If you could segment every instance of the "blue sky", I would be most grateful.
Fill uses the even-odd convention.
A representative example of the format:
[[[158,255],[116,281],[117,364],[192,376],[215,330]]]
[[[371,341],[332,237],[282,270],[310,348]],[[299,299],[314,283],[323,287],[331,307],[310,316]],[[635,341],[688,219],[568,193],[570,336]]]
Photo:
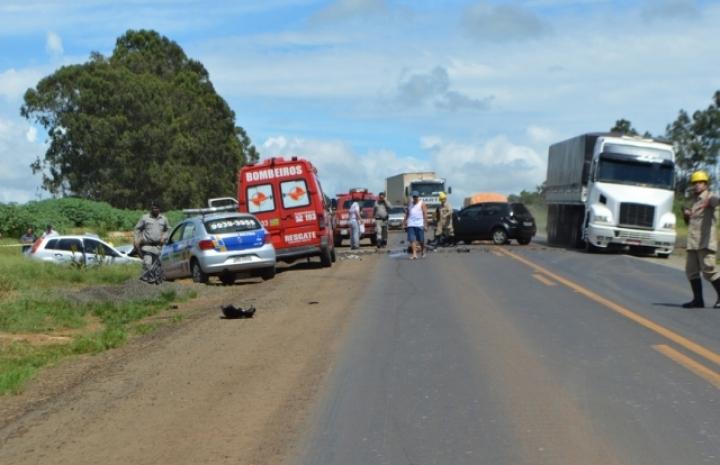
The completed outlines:
[[[621,117],[630,119],[638,130],[661,134],[681,108],[691,111],[707,107],[714,92],[720,89],[720,2],[688,0],[623,1],[601,0],[436,1],[420,0],[277,0],[222,2],[170,0],[113,2],[107,1],[2,0],[0,14],[0,202],[23,202],[48,195],[39,189],[40,177],[32,174],[28,165],[45,151],[45,136],[19,115],[23,92],[62,65],[85,62],[93,50],[110,56],[117,37],[129,29],[151,28],[177,42],[189,56],[204,63],[216,88],[236,113],[237,124],[245,128],[262,155],[304,155],[316,164],[326,189],[332,194],[356,185],[381,190],[385,177],[407,170],[434,169],[453,186],[453,203],[460,204],[463,196],[479,191],[517,192],[535,187],[544,180],[548,144],[583,132],[607,130]]]

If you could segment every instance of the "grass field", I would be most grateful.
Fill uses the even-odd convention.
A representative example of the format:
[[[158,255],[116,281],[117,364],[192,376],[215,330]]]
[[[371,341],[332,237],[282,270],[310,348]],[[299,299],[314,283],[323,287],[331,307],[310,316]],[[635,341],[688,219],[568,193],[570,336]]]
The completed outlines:
[[[17,393],[41,368],[54,363],[61,358],[81,354],[96,353],[122,345],[134,334],[140,334],[153,330],[152,326],[142,323],[142,319],[166,308],[171,301],[179,299],[173,290],[145,300],[117,301],[96,301],[84,303],[68,298],[68,294],[88,286],[121,284],[137,278],[140,272],[139,265],[105,266],[89,268],[77,268],[33,261],[21,255],[19,247],[12,246],[16,241],[1,240],[0,245],[0,394]]]

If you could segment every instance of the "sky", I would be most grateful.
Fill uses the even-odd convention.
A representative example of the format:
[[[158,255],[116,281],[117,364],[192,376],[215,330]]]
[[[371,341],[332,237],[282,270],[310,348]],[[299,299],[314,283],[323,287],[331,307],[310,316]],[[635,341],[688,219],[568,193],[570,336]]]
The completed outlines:
[[[205,64],[215,88],[235,112],[237,125],[244,127],[263,158],[277,155],[306,157],[316,165],[322,184],[331,196],[356,186],[382,191],[386,177],[405,171],[433,170],[453,187],[452,204],[461,206],[463,197],[475,192],[519,193],[522,189],[532,191],[545,179],[548,144],[586,132],[609,130],[619,118],[629,119],[639,131],[661,135],[682,108],[690,112],[707,107],[720,85],[720,0],[527,0],[505,1],[457,0],[267,0],[261,1],[127,0],[120,2],[101,0],[1,0],[0,5],[0,203],[21,203],[47,197],[40,175],[31,173],[30,164],[45,153],[47,138],[42,128],[19,116],[23,93],[62,66],[86,62],[93,50],[111,56],[116,39],[130,29],[152,29],[178,43],[188,56]]]

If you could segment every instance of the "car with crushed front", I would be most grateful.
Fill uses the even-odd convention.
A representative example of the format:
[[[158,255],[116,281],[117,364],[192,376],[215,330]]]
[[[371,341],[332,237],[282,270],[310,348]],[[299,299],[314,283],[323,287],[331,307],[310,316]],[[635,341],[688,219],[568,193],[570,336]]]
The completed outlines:
[[[172,231],[168,240],[162,247],[160,259],[166,278],[170,280],[191,277],[194,282],[207,283],[210,276],[216,276],[225,284],[232,284],[240,274],[261,277],[264,281],[273,278],[276,272],[276,252],[271,242],[269,233],[253,214],[232,212],[217,212],[189,217],[180,222]]]
[[[515,202],[482,202],[470,205],[453,214],[453,223],[455,240],[468,243],[474,240],[492,240],[494,244],[499,245],[509,243],[511,239],[517,240],[518,244],[525,245],[530,243],[537,230],[535,219],[523,203]]]
[[[138,258],[129,256],[101,239],[96,234],[70,235],[62,235],[52,234],[36,240],[28,253],[28,257],[35,260],[60,264],[72,264],[85,266],[141,263]]]

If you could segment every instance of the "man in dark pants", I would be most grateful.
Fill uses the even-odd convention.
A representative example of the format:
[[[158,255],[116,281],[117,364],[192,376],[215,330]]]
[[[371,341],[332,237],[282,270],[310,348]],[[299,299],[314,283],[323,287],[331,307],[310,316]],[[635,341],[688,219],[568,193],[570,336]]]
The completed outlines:
[[[167,241],[170,229],[169,223],[165,216],[160,213],[160,208],[158,202],[153,202],[149,213],[145,214],[139,221],[135,227],[134,242],[135,247],[139,255],[143,261],[143,274],[140,279],[150,283],[159,284],[163,279],[162,270],[160,266],[159,258],[163,243]]]
[[[684,209],[684,220],[688,224],[687,245],[686,273],[691,285],[693,296],[693,300],[682,305],[685,308],[704,308],[701,274],[711,282],[719,296],[713,308],[720,308],[720,272],[716,264],[717,239],[716,224],[716,208],[720,202],[719,197],[708,190],[709,175],[703,171],[696,171],[691,176],[691,181],[693,192],[693,203],[691,207]]]

